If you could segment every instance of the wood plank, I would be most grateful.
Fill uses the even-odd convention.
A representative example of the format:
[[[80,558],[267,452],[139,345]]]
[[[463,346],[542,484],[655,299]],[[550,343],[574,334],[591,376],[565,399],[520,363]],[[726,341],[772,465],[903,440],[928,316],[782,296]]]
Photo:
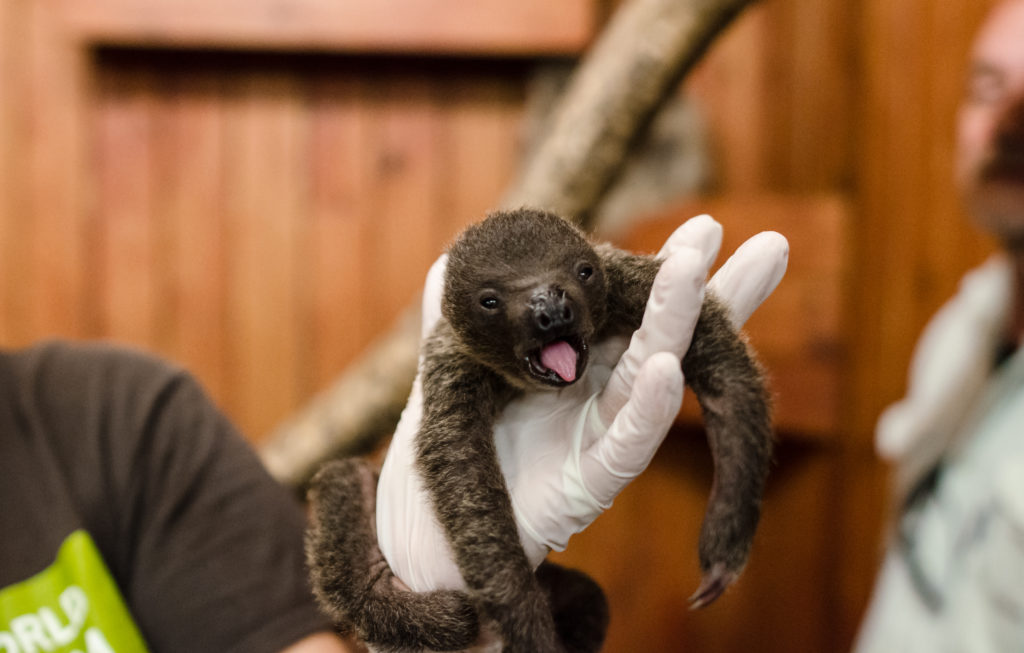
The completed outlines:
[[[701,107],[719,158],[716,162],[715,179],[716,189],[742,194],[766,190],[770,166],[767,161],[769,132],[765,112],[761,109],[767,86],[766,73],[768,66],[764,44],[770,29],[770,6],[756,3],[745,11],[698,64],[684,82],[685,91],[694,97]]]
[[[200,379],[214,398],[221,402],[226,396],[230,378],[227,363],[228,336],[226,323],[227,283],[227,243],[223,216],[224,132],[222,84],[216,76],[189,75],[162,81],[164,90],[159,93],[154,141],[154,175],[157,180],[155,206],[163,248],[157,282],[163,287],[156,346],[160,351],[180,362]]]
[[[6,203],[10,193],[9,169],[15,158],[13,150],[14,131],[13,127],[15,96],[12,92],[16,74],[15,57],[17,50],[10,44],[18,32],[15,22],[16,16],[15,10],[19,3],[12,1],[0,4],[0,230],[3,230],[4,221],[10,210]],[[0,283],[0,294],[4,286]]]
[[[842,187],[852,172],[852,128],[855,116],[854,93],[854,67],[851,25],[856,23],[856,8],[848,2],[805,3],[800,0],[786,0],[775,5],[773,38],[764,55],[774,64],[769,66],[770,81],[760,102],[769,118],[769,130],[778,136],[770,156],[776,182],[775,190],[787,192],[822,192]],[[786,101],[775,101],[783,94]]]
[[[97,198],[99,207],[96,218],[98,263],[100,335],[141,346],[151,346],[156,328],[156,254],[158,247],[154,236],[152,124],[154,102],[148,90],[155,78],[146,70],[119,70],[102,73],[96,103]]]
[[[446,171],[440,192],[437,229],[442,243],[446,243],[466,225],[483,218],[486,213],[495,208],[516,173],[521,156],[523,101],[525,80],[519,77],[511,79],[491,76],[470,78],[458,77],[442,82],[441,95],[442,136]]]
[[[82,232],[84,224],[80,191],[83,167],[80,123],[82,119],[82,62],[78,50],[68,45],[55,27],[50,3],[13,0],[0,9],[0,122],[0,187],[0,273],[4,279],[0,283],[0,339],[7,344],[22,345],[45,336],[81,336],[85,311]]]
[[[927,27],[933,35],[932,41],[944,45],[933,49],[929,67],[925,73],[933,107],[929,132],[927,168],[930,179],[929,190],[921,198],[928,225],[921,234],[924,257],[922,282],[918,285],[922,319],[927,319],[954,293],[962,275],[996,249],[994,241],[975,227],[963,208],[954,180],[955,124],[969,69],[969,53],[974,34],[993,2],[983,1],[974,3],[941,3],[935,4]]]
[[[24,273],[26,253],[24,246],[28,224],[23,216],[28,215],[27,196],[27,167],[18,163],[26,158],[28,152],[25,122],[30,113],[29,95],[26,91],[29,77],[28,72],[21,63],[21,54],[29,49],[27,11],[30,7],[30,0],[12,0],[0,4],[0,341],[6,344],[24,341],[26,328],[23,304],[29,296]]]
[[[854,10],[846,3],[804,3],[797,0],[776,0],[752,6],[713,47],[687,80],[684,88],[703,110],[716,150],[717,188],[724,192],[748,193],[765,191],[786,192],[828,192],[843,186],[852,173],[852,128],[855,109],[853,90],[857,71],[851,34]]]
[[[595,0],[475,0],[469,3],[458,0],[345,0],[125,0],[60,0],[67,26],[77,38],[92,44],[173,47],[196,47],[319,50],[354,52],[419,52],[516,55],[578,54],[594,34],[596,17]]]
[[[722,223],[725,231],[719,264],[745,240],[761,230],[777,230],[790,240],[791,252],[787,274],[780,286],[747,323],[745,330],[769,373],[775,395],[775,419],[778,432],[805,438],[827,440],[836,438],[842,430],[843,365],[845,354],[842,320],[848,254],[843,246],[848,214],[844,203],[835,196],[755,196],[695,200],[639,223],[617,243],[634,251],[656,252],[674,228],[697,213],[709,213]],[[681,419],[689,423],[699,422],[699,409],[695,401],[684,401]]]
[[[911,349],[921,326],[914,283],[920,279],[919,250],[924,207],[923,194],[930,191],[930,180],[921,165],[927,159],[928,113],[932,107],[921,77],[930,65],[928,36],[920,24],[929,2],[894,3],[872,2],[866,8],[862,40],[869,46],[865,48],[859,175],[863,188],[858,208],[863,218],[854,233],[856,247],[865,254],[862,262],[872,261],[858,272],[860,283],[851,288],[858,316],[873,328],[859,329],[853,335],[857,365],[851,417],[855,420],[857,436],[869,447],[875,420],[883,407],[900,396]]]
[[[297,407],[303,359],[299,340],[305,336],[299,325],[298,265],[300,230],[305,223],[299,219],[305,209],[301,181],[307,178],[307,124],[294,79],[285,75],[250,72],[229,80],[224,110],[225,140],[225,193],[226,239],[231,245],[228,262],[228,292],[227,296],[228,364],[232,372],[226,400],[228,410],[251,437],[265,433]]]
[[[309,396],[328,385],[363,349],[373,338],[372,317],[361,302],[368,288],[373,285],[372,258],[367,254],[371,198],[369,192],[371,171],[366,163],[374,146],[370,136],[371,109],[365,102],[366,81],[350,77],[340,79],[316,80],[311,91],[311,171],[310,226],[307,236],[307,271],[312,293],[309,308],[313,356],[310,362],[312,374],[304,393]]]
[[[434,225],[444,168],[440,147],[440,129],[437,95],[427,79],[409,77],[390,78],[386,89],[370,89],[374,116],[371,126],[373,148],[368,164],[371,171],[368,190],[371,199],[369,237],[364,245],[370,254],[369,264],[373,272],[373,283],[364,284],[363,304],[375,321],[374,329],[385,329],[419,295],[426,272],[441,251],[441,239]]]
[[[28,70],[27,100],[31,103],[24,127],[28,128],[29,148],[16,164],[28,167],[30,202],[21,218],[31,220],[31,236],[20,244],[29,252],[32,261],[23,273],[32,278],[31,297],[27,312],[19,317],[38,335],[80,337],[88,333],[87,314],[88,310],[85,231],[86,221],[83,209],[83,179],[87,168],[82,127],[85,117],[85,58],[80,50],[64,38],[50,2],[32,2],[28,28],[30,43],[24,64]]]

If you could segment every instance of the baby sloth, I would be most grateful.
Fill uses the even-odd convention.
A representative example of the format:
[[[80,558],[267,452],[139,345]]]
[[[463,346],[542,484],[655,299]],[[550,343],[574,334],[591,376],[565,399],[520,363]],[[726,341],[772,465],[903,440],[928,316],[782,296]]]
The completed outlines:
[[[450,248],[440,321],[424,344],[422,373],[424,414],[416,441],[416,465],[469,591],[399,592],[376,545],[370,510],[375,479],[365,465],[349,460],[327,466],[313,483],[314,524],[307,542],[315,588],[323,606],[370,643],[387,650],[464,648],[476,640],[479,617],[495,622],[506,652],[598,651],[607,625],[607,609],[601,590],[587,577],[546,562],[534,573],[521,546],[510,500],[493,441],[493,425],[504,407],[520,393],[555,390],[572,384],[586,372],[591,345],[611,336],[631,333],[638,328],[661,260],[591,243],[567,221],[544,211],[522,209],[496,213],[466,230]],[[683,372],[702,408],[714,463],[714,480],[697,548],[704,580],[690,601],[697,608],[715,600],[744,568],[758,521],[772,438],[769,399],[760,367],[727,316],[727,308],[707,292],[690,347],[682,362]]]

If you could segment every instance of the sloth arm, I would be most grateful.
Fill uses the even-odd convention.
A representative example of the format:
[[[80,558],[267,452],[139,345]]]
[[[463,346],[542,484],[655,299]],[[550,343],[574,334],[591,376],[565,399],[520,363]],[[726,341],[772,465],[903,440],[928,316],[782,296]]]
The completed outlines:
[[[423,367],[424,413],[416,444],[417,465],[440,523],[452,547],[455,560],[470,591],[486,615],[498,623],[508,651],[559,651],[550,608],[521,546],[512,506],[494,445],[493,430],[496,417],[515,393],[501,378],[460,351],[446,322],[441,322],[426,345]]]
[[[655,276],[660,268],[662,261],[656,257],[630,253],[607,244],[599,244],[595,248],[603,263],[608,291],[606,328],[604,335],[628,335],[640,327]]]
[[[699,317],[695,326],[691,346],[682,359],[683,373],[699,395],[721,396],[724,391],[719,380],[720,374],[712,374],[711,370],[718,365],[742,373],[757,367],[748,352],[748,348],[729,318],[726,306],[710,290],[706,290]],[[595,247],[604,264],[608,290],[608,314],[603,335],[630,334],[640,327],[655,277],[663,261],[655,256],[634,254],[603,243]]]
[[[760,504],[772,448],[771,409],[763,375],[753,354],[730,320],[727,307],[708,290],[705,295],[690,346],[682,360],[682,372],[701,405],[715,469],[714,481],[701,534],[699,552],[704,578],[701,586],[691,600],[697,608],[713,601],[739,574],[745,564],[760,515]],[[604,334],[629,333],[639,328],[661,260],[656,257],[632,254],[608,245],[600,245],[595,248],[604,263],[608,289],[608,316]]]

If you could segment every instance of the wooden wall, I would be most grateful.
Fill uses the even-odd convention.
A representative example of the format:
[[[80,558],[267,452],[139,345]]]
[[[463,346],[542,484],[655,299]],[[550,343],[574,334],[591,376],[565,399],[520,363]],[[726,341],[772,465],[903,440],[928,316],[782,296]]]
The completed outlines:
[[[385,57],[363,52],[351,55],[95,47],[68,38],[61,12],[46,2],[4,2],[3,81],[4,191],[0,204],[2,266],[0,336],[5,344],[21,344],[44,337],[111,338],[157,351],[192,368],[250,436],[259,438],[325,384],[415,296],[427,268],[458,228],[488,209],[507,182],[515,163],[526,63]]]
[[[363,22],[324,10],[339,4],[302,0],[289,13],[272,0],[252,1],[245,21],[234,23],[219,2],[123,0],[1,0],[0,5],[0,344],[13,347],[48,337],[109,338],[154,350],[191,368],[254,442],[324,385],[415,296],[424,272],[450,234],[494,203],[515,167],[524,82],[534,60],[580,52],[606,7],[596,0],[485,2],[490,12],[512,7],[509,19],[461,23],[453,1],[434,0],[434,38],[403,37],[405,26],[430,24],[431,16],[402,11]],[[701,622],[679,613],[675,588],[650,613],[663,627],[646,639],[619,634],[614,641],[647,642],[651,650],[749,650],[841,650],[849,644],[873,578],[884,502],[884,476],[870,446],[877,412],[902,393],[907,362],[917,334],[965,269],[978,263],[992,248],[966,224],[951,186],[952,127],[970,34],[992,1],[765,0],[740,18],[690,79],[686,89],[702,102],[713,135],[718,171],[716,202],[746,202],[763,194],[833,197],[847,206],[844,385],[837,430],[826,441],[785,447],[768,523],[776,524],[762,547],[781,570],[803,567],[801,576],[759,571],[749,593],[729,595],[732,607]],[[697,490],[666,471],[687,464],[691,446],[684,436],[658,457],[649,482],[623,498],[617,537],[657,527],[639,516],[663,490],[698,502]],[[622,552],[595,564],[617,569],[615,596],[638,604],[627,566],[647,555],[626,537]],[[581,542],[599,561],[609,544]],[[488,31],[491,24],[516,25],[526,32]],[[323,29],[330,24],[363,26],[363,32]],[[556,14],[529,14],[556,5]]]
[[[488,69],[437,62],[352,61],[318,57],[206,55],[193,62],[174,53],[102,52],[97,61],[97,102],[90,115],[100,218],[93,233],[101,277],[101,331],[170,354],[196,370],[251,434],[263,434],[325,384],[414,298],[426,271],[453,232],[488,209],[512,172],[523,68],[516,65]],[[373,68],[373,82],[363,75],[362,66]]]

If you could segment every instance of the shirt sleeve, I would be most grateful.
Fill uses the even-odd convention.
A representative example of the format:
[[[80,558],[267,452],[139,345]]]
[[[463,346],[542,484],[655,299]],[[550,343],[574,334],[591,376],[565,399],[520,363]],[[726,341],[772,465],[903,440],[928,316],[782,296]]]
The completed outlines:
[[[59,388],[50,394],[62,397],[57,413],[77,416],[77,424],[64,423],[64,432],[77,432],[79,463],[94,459],[88,466],[99,480],[84,480],[79,484],[93,497],[87,510],[104,554],[152,651],[267,653],[279,651],[309,634],[330,628],[318,612],[308,583],[303,550],[305,519],[300,503],[270,477],[251,448],[188,373],[147,356],[108,348],[77,356],[57,350],[48,357],[71,359],[46,366],[55,373],[42,375]]]

